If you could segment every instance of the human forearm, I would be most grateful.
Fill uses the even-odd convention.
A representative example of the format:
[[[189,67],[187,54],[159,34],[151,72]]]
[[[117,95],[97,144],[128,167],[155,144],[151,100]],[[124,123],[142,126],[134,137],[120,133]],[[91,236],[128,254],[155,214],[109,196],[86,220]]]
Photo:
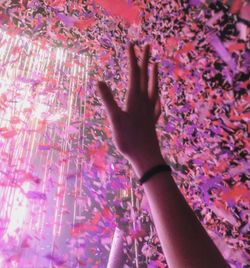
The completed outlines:
[[[133,45],[129,45],[130,70],[129,88],[126,100],[126,105],[124,111],[119,107],[112,94],[111,88],[104,82],[100,82],[98,88],[100,94],[107,109],[111,124],[115,144],[120,152],[130,161],[139,178],[147,171],[157,165],[165,164],[164,159],[162,158],[155,129],[155,125],[160,115],[161,111],[158,82],[158,64],[153,64],[151,72],[151,77],[148,76],[150,52],[149,46],[146,46],[140,64],[138,63]],[[162,246],[164,253],[171,268],[223,268],[228,266],[216,247],[203,228],[186,202],[175,183],[170,173],[163,172],[156,175],[148,181],[144,183],[144,188],[151,210],[155,224]]]
[[[143,184],[144,190],[148,200],[155,225],[165,256],[170,267],[179,268],[187,267],[194,268],[212,268],[220,268],[229,267],[216,247],[200,223],[182,195],[169,172],[163,172],[157,174],[148,181]],[[142,159],[135,159],[131,162],[138,176],[142,176],[146,171],[155,165],[165,163],[161,155],[156,156],[154,155],[150,162],[149,157],[146,157],[144,162]]]

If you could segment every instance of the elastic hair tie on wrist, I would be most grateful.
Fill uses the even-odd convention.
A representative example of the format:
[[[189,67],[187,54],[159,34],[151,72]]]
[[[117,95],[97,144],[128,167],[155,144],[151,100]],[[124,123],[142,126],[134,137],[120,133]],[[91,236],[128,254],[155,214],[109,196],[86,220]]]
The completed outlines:
[[[171,173],[171,167],[166,164],[164,165],[158,165],[152,168],[145,173],[139,180],[140,185],[141,185],[150,179],[150,178],[158,173],[165,171],[170,171]]]

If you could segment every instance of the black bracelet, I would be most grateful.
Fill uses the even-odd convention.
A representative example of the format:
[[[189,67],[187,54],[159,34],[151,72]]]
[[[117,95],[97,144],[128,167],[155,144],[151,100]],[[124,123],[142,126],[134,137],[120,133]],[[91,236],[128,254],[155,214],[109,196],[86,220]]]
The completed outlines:
[[[164,165],[158,165],[152,168],[145,173],[139,181],[140,185],[141,185],[145,182],[147,181],[153,176],[158,173],[165,171],[170,171],[171,173],[171,167],[166,164]]]

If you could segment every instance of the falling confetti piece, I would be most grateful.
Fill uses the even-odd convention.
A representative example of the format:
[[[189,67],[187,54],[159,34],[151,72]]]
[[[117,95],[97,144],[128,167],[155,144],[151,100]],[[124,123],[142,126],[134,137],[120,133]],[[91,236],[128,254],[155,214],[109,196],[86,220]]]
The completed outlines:
[[[32,191],[28,191],[26,194],[26,196],[28,199],[41,200],[45,200],[47,199],[46,194],[39,192]]]
[[[108,0],[95,0],[96,3],[100,5],[109,12],[110,12],[111,15],[120,17],[126,21],[130,23],[137,23],[140,21],[139,14],[140,11],[139,10],[137,7],[130,5],[125,1],[123,0],[116,0],[111,2]]]

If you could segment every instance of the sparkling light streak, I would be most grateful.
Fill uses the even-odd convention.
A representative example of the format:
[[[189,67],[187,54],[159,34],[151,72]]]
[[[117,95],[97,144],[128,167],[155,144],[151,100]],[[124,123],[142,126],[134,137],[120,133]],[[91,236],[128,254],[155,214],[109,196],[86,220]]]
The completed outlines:
[[[0,197],[1,207],[0,214],[2,239],[0,239],[0,245],[3,252],[0,258],[1,267],[10,264],[15,267],[15,261],[10,261],[11,249],[18,249],[22,256],[18,259],[18,263],[28,267],[43,257],[44,265],[49,268],[52,260],[46,260],[38,251],[45,254],[53,251],[56,246],[57,239],[65,229],[65,220],[63,210],[67,205],[66,198],[68,187],[66,177],[69,172],[79,172],[80,163],[77,157],[72,160],[66,161],[68,153],[77,145],[82,147],[85,140],[81,139],[81,144],[73,144],[73,138],[79,141],[80,129],[82,133],[84,122],[84,112],[86,105],[86,97],[80,100],[75,90],[86,85],[89,58],[84,55],[79,55],[61,48],[41,47],[39,43],[33,43],[25,38],[17,36],[13,37],[4,32],[0,32],[0,153]],[[22,244],[27,235],[33,237],[32,246],[33,253],[23,254]],[[83,124],[79,125],[74,132],[69,131],[72,126],[72,121],[82,120]],[[76,178],[74,187],[79,187],[81,175]],[[77,215],[75,214],[68,216],[72,223]],[[77,206],[72,200],[73,206]],[[76,192],[77,188],[71,189]]]

